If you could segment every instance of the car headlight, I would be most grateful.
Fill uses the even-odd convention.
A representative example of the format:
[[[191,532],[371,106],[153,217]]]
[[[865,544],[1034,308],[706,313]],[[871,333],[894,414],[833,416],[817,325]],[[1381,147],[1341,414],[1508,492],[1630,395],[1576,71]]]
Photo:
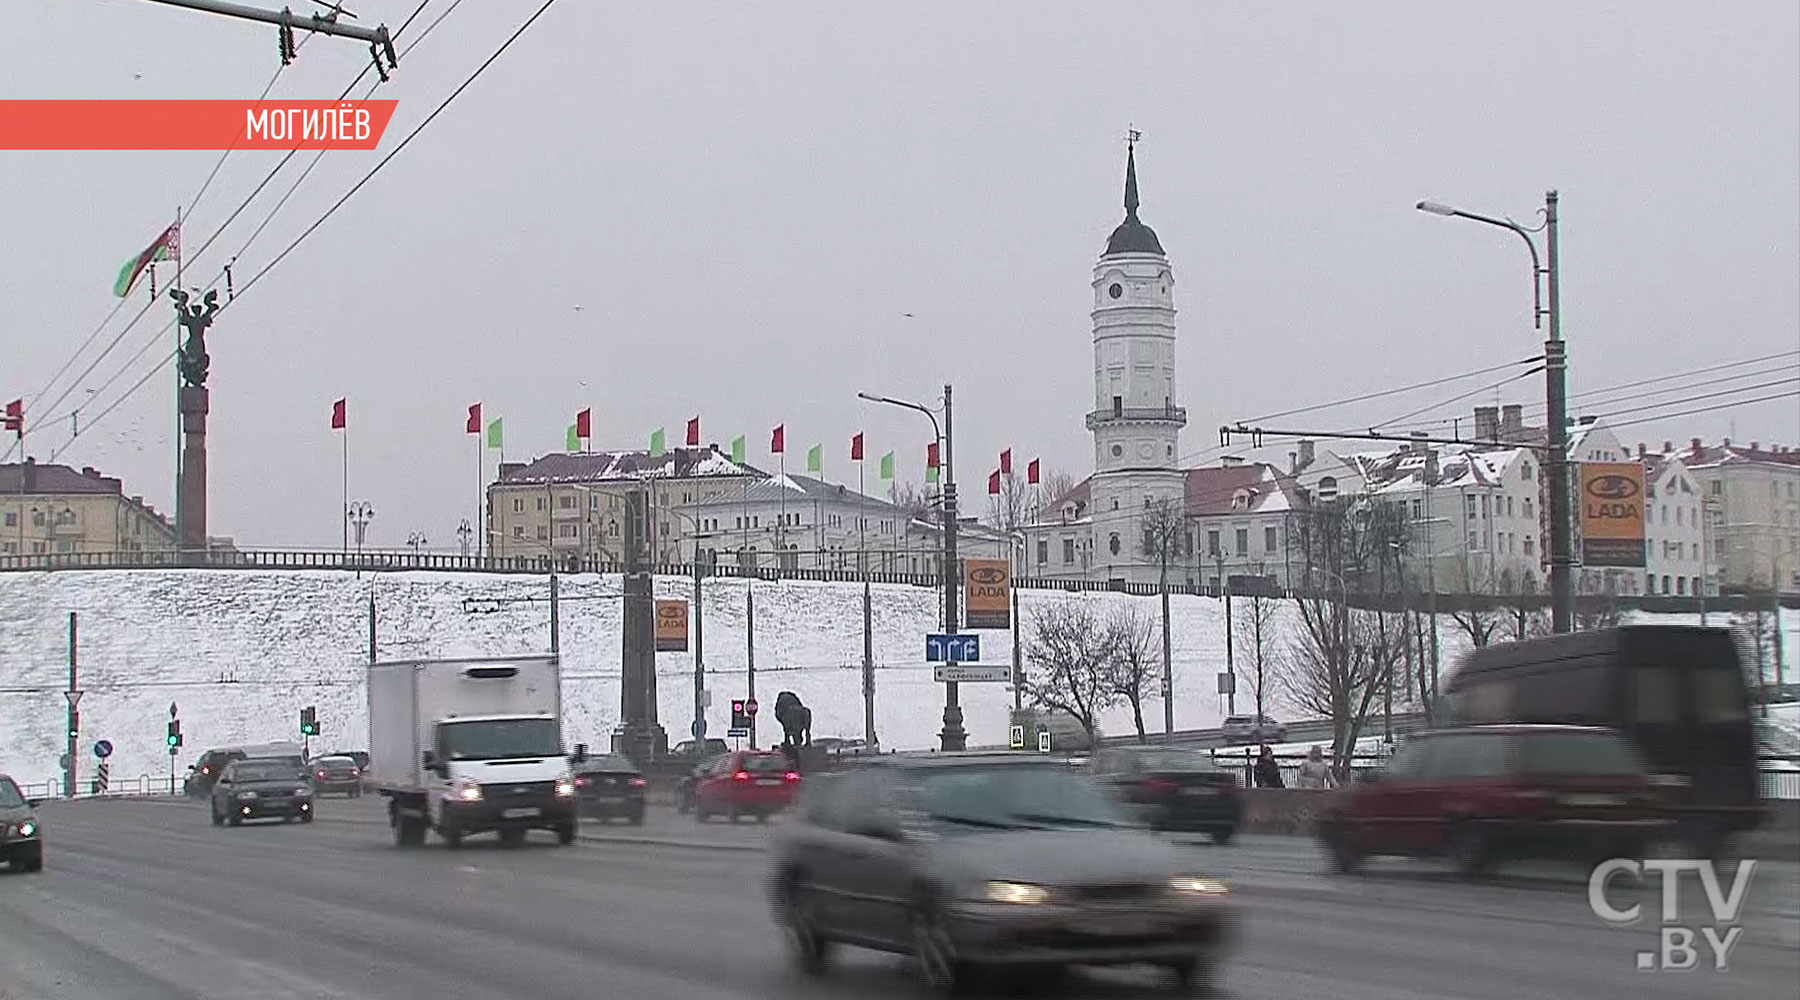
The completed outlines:
[[[1202,876],[1182,876],[1170,880],[1170,889],[1178,894],[1197,896],[1217,896],[1226,894],[1230,891],[1226,884],[1218,880]]]
[[[983,897],[990,902],[1023,905],[1037,905],[1046,901],[1049,894],[1044,887],[1032,884],[1008,881],[990,881],[983,884]]]
[[[454,789],[454,794],[457,799],[467,802],[481,801],[484,797],[481,787],[478,782],[465,778],[457,782]]]
[[[241,800],[257,799],[257,793],[254,791],[245,791],[237,793],[237,798]]]
[[[37,827],[35,823],[31,821],[24,821],[18,825],[17,829],[18,835],[22,838],[29,838],[34,836],[37,832]]]
[[[557,779],[555,785],[555,793],[557,797],[562,798],[574,797],[575,793],[575,784],[572,778],[566,776]]]

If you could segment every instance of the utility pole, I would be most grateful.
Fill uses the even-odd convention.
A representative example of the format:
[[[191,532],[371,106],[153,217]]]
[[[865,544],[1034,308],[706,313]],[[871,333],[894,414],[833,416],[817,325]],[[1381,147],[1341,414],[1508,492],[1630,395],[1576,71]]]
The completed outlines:
[[[871,752],[876,748],[874,667],[872,649],[872,593],[870,583],[865,578],[863,598],[863,682],[865,741],[865,748]]]
[[[1170,597],[1168,585],[1168,559],[1174,530],[1170,520],[1169,509],[1165,507],[1157,515],[1155,537],[1160,557],[1160,583],[1162,670],[1161,687],[1166,741],[1173,742],[1174,732],[1174,716],[1172,678],[1172,641],[1170,621]]]
[[[295,29],[368,42],[375,67],[384,83],[388,78],[388,71],[397,67],[397,58],[388,29],[383,24],[371,29],[339,23],[339,16],[356,16],[342,9],[342,3],[332,3],[330,12],[296,16],[288,9],[268,10],[212,0],[151,0],[163,4],[276,25],[278,29],[278,42],[283,65],[288,65],[296,57]]]
[[[754,699],[756,690],[756,678],[754,653],[755,641],[753,594],[753,584],[747,586],[746,597],[746,617],[747,699]],[[749,718],[749,747],[753,750],[757,750],[757,716],[753,713]]]
[[[560,621],[559,616],[559,581],[553,563],[549,578],[549,640],[551,655],[559,656]]]
[[[1558,191],[1546,192],[1545,213],[1549,334],[1545,346],[1545,363],[1549,460],[1549,485],[1552,507],[1552,544],[1551,575],[1553,632],[1560,634],[1570,632],[1573,626],[1573,515],[1567,451],[1567,368],[1565,346],[1561,333],[1558,226]]]
[[[952,385],[944,385],[944,551],[942,577],[944,585],[946,634],[956,634],[958,630],[958,604],[959,564],[957,551],[958,511],[953,459]],[[947,753],[966,749],[966,733],[959,701],[959,690],[957,681],[947,681],[941,738],[942,749]]]
[[[706,704],[703,650],[703,600],[702,579],[703,571],[699,538],[696,531],[692,572],[693,631],[694,639],[694,722],[690,734],[696,741],[705,739]]]
[[[67,730],[65,783],[65,796],[72,799],[76,794],[77,781],[79,730],[79,704],[83,694],[78,683],[77,626],[77,612],[70,611],[68,621],[68,686],[65,693],[67,702]]]
[[[1023,710],[1023,695],[1024,679],[1022,660],[1022,624],[1019,617],[1020,613],[1017,581],[1015,577],[1010,583],[1012,607],[1011,614],[1012,634],[1012,656],[1014,707],[1015,712]]]

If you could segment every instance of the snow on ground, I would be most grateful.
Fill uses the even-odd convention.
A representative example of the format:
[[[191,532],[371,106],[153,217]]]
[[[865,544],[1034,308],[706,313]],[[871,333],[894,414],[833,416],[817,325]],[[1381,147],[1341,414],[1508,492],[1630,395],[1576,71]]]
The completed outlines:
[[[208,746],[297,737],[299,708],[316,704],[324,728],[323,749],[361,749],[368,745],[363,673],[367,652],[369,595],[375,597],[379,656],[383,659],[540,653],[548,650],[548,580],[543,577],[418,572],[355,576],[348,572],[168,571],[13,572],[0,577],[0,768],[29,783],[57,777],[63,748],[69,612],[78,613],[82,781],[93,773],[92,742],[103,737],[115,745],[112,771],[119,779],[168,775],[165,730],[170,702],[179,704],[185,739],[181,769]],[[771,711],[776,693],[793,689],[813,710],[815,735],[862,736],[860,584],[707,580],[701,623],[712,704],[706,715],[711,736],[728,726],[730,700],[746,690],[745,596],[754,585],[758,697]],[[872,587],[877,734],[884,746],[904,749],[931,746],[941,725],[943,690],[923,660],[923,635],[937,630],[939,599],[935,590],[901,585]],[[593,574],[560,577],[561,644],[570,739],[604,747],[620,713],[620,578]],[[1176,727],[1215,727],[1225,713],[1213,676],[1225,667],[1223,604],[1216,599],[1175,595],[1170,599]],[[693,713],[693,654],[658,654],[659,715],[672,743],[687,737]],[[1003,744],[1012,696],[1003,684],[964,683],[959,691],[972,744]],[[1158,599],[1024,590],[1023,612],[1065,599],[1138,606],[1145,615],[1158,615]],[[1447,614],[1440,621],[1442,661],[1447,670],[1468,644]],[[982,633],[982,663],[1010,664],[1010,634]],[[1287,608],[1280,607],[1272,649],[1285,650],[1294,627]],[[657,595],[691,597],[691,581],[661,577]],[[1103,732],[1131,731],[1129,711],[1116,710],[1102,718]],[[1241,640],[1236,649],[1241,704],[1250,654]],[[1145,706],[1147,728],[1161,731],[1162,706]],[[767,711],[758,732],[766,743],[779,729]],[[1790,665],[1800,617],[1787,613]],[[465,600],[499,603],[491,611],[467,610]],[[1293,717],[1279,702],[1271,715]]]

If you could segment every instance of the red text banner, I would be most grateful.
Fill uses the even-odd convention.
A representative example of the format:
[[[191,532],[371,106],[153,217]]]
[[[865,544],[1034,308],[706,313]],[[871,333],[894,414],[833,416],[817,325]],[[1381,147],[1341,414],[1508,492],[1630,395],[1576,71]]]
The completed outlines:
[[[320,149],[375,150],[398,102],[392,100],[299,101],[215,100],[0,100],[0,149],[23,150],[315,150]]]

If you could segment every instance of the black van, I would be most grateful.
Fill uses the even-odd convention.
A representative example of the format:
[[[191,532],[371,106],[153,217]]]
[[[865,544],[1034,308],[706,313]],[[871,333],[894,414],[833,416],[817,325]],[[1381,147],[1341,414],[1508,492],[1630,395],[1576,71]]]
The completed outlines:
[[[1444,682],[1435,724],[1534,723],[1604,726],[1622,731],[1637,745],[1655,772],[1685,779],[1685,785],[1674,798],[1679,835],[1708,858],[1718,854],[1732,835],[1757,826],[1761,820],[1755,738],[1747,674],[1736,639],[1727,629],[1672,625],[1630,625],[1487,646],[1472,650]]]

